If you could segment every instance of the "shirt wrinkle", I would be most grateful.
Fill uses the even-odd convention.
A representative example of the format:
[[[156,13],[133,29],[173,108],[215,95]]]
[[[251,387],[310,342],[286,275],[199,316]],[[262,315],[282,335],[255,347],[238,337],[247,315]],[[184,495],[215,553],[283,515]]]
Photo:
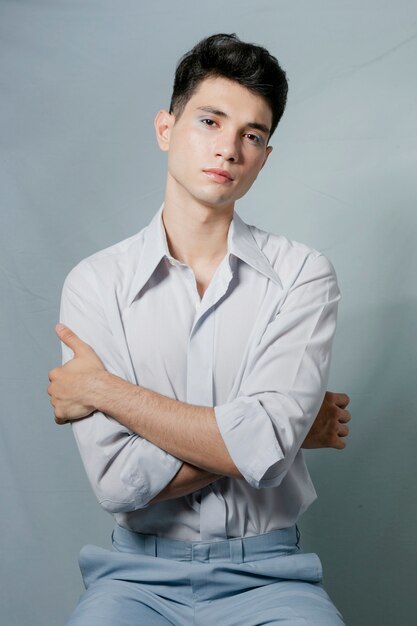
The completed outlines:
[[[327,258],[309,247],[245,224],[235,211],[229,228],[227,252],[201,299],[195,281],[183,279],[193,270],[184,264],[175,263],[169,251],[162,216],[163,204],[148,226],[134,236],[89,257],[72,270],[63,288],[60,319],[92,346],[112,373],[163,395],[192,404],[213,407],[223,441],[244,480],[223,477],[210,486],[184,497],[149,505],[150,501],[172,481],[183,462],[99,412],[73,423],[72,429],[90,482],[102,506],[114,515],[117,522],[133,531],[195,541],[212,541],[267,532],[293,525],[317,496],[299,448],[322,401],[327,382],[339,294],[334,270]],[[64,363],[73,353],[63,346]]]

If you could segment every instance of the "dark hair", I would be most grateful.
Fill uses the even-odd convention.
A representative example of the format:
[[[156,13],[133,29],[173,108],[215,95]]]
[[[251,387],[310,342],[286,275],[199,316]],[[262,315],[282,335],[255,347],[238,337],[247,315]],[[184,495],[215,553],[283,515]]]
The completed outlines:
[[[234,34],[215,34],[200,41],[180,59],[176,69],[172,96],[170,106],[170,112],[180,116],[189,100],[195,92],[200,83],[208,77],[223,77],[239,83],[252,92],[261,96],[266,100],[272,110],[272,125],[270,135],[274,132],[284,112],[287,98],[288,84],[285,73],[274,56],[269,53],[264,47],[243,42]]]

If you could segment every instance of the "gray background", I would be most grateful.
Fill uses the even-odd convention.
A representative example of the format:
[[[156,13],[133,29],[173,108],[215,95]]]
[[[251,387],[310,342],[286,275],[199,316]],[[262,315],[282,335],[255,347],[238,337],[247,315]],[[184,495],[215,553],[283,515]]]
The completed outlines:
[[[100,509],[87,483],[69,427],[56,427],[46,393],[47,371],[59,363],[61,353],[54,332],[63,278],[79,259],[128,236],[146,225],[162,201],[166,161],[155,145],[152,123],[157,109],[168,106],[175,63],[199,38],[215,32],[235,32],[243,39],[265,45],[280,61],[291,79],[288,109],[272,143],[276,148],[253,190],[239,205],[243,219],[324,250],[335,265],[343,293],[330,387],[350,393],[353,419],[348,450],[309,452],[309,464],[320,496],[302,522],[304,549],[318,551],[325,567],[325,585],[351,626],[415,625],[416,499],[415,427],[416,407],[416,225],[417,123],[416,116],[417,8],[414,0],[286,1],[122,1],[0,1],[0,109],[1,173],[0,272],[1,313],[0,334],[1,433],[0,446],[1,623],[10,626],[51,626],[63,624],[82,590],[76,555],[85,542],[108,546],[112,518]]]

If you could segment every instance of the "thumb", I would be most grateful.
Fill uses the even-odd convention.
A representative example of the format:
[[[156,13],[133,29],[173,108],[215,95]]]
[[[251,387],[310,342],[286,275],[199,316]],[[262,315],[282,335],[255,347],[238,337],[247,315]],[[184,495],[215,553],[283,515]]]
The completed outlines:
[[[73,351],[75,356],[79,355],[87,349],[89,349],[89,345],[84,342],[69,328],[62,324],[58,323],[55,328],[56,333],[60,340]]]

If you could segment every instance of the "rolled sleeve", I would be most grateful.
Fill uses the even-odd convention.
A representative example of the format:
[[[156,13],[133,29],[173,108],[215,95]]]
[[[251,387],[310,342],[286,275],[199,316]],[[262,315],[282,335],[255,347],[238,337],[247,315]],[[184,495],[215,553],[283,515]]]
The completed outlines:
[[[247,482],[254,488],[261,488],[262,480],[268,470],[283,458],[284,454],[275,435],[271,420],[266,417],[265,412],[260,403],[253,399],[243,397],[229,403],[215,407],[216,419],[222,436],[226,444],[229,453],[235,464]],[[262,454],[256,454],[253,449],[262,445]]]
[[[320,408],[327,385],[330,363],[332,342],[336,326],[337,308],[340,295],[334,270],[327,258],[316,252],[307,258],[295,281],[288,289],[279,311],[269,323],[257,344],[250,347],[242,381],[236,397],[214,408],[217,423],[231,458],[247,482],[254,488],[274,487],[280,484],[294,460]]]
[[[111,417],[96,411],[91,417],[72,422],[72,428],[89,481],[102,507],[112,513],[125,512],[146,507],[150,501],[169,483],[181,467],[182,462],[123,426]],[[70,272],[64,284],[61,301],[60,321],[69,327],[84,341],[92,347],[110,372],[134,383],[134,377],[127,355],[123,353],[123,332],[119,332],[120,320],[112,319],[111,314],[103,307],[91,267],[85,260]],[[72,351],[62,343],[63,364],[73,357]]]

